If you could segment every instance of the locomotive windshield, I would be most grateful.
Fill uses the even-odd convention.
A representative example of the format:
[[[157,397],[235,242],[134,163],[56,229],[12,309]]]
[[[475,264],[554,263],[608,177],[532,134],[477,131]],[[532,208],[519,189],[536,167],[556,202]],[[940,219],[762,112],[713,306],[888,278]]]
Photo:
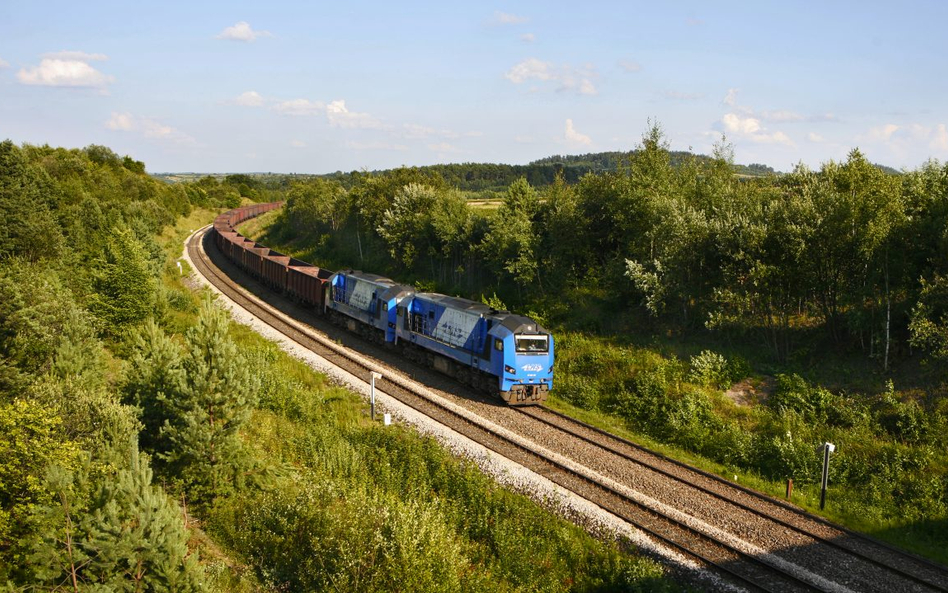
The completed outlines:
[[[548,336],[544,335],[515,335],[516,345],[516,351],[523,353],[544,353],[548,352]]]

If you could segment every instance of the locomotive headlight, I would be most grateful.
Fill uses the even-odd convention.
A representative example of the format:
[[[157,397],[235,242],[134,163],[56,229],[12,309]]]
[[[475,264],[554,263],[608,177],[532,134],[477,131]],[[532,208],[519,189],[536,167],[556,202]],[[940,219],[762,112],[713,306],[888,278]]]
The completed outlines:
[[[516,369],[506,364],[504,368],[506,372],[512,374],[516,374]]]

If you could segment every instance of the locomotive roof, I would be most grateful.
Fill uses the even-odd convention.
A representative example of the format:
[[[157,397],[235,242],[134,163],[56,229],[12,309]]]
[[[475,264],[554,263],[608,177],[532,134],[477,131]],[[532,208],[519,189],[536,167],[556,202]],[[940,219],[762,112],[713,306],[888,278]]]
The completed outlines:
[[[501,325],[514,333],[528,333],[545,334],[549,333],[534,320],[528,317],[505,312],[502,316],[498,316],[501,320]]]
[[[389,278],[379,275],[361,271],[359,270],[348,269],[340,272],[339,273],[344,275],[353,277],[357,279],[379,284],[394,285],[397,284]]]
[[[415,298],[419,298],[440,304],[445,307],[465,311],[476,314],[487,316],[496,311],[488,306],[478,302],[458,297],[454,297],[438,293],[429,293],[416,293]]]

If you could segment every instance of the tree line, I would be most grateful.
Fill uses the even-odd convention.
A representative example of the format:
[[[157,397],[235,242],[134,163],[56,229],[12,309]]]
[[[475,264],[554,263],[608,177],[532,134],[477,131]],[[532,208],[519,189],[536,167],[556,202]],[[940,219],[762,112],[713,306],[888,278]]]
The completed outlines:
[[[871,163],[856,149],[842,162],[827,162],[817,171],[800,164],[791,173],[749,179],[735,175],[731,150],[723,143],[711,159],[687,159],[675,164],[659,126],[653,126],[615,172],[588,173],[573,183],[561,175],[539,190],[524,176],[507,185],[501,206],[492,212],[471,207],[452,183],[432,169],[404,169],[378,174],[360,173],[346,186],[332,179],[295,180],[286,191],[288,203],[281,226],[286,237],[303,237],[320,247],[320,257],[434,284],[442,290],[467,294],[498,292],[506,300],[556,316],[593,301],[672,327],[750,337],[783,362],[806,340],[819,339],[835,347],[862,352],[885,368],[919,348],[936,355],[946,350],[946,275],[948,271],[948,167],[932,161],[896,176]]]

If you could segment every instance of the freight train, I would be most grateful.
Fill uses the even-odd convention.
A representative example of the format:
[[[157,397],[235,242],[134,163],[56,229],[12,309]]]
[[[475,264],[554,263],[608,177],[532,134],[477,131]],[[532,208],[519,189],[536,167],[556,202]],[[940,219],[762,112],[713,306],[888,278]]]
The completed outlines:
[[[214,242],[224,256],[271,288],[312,309],[329,320],[369,339],[398,349],[410,360],[435,369],[479,390],[493,394],[512,405],[542,404],[553,385],[554,341],[552,335],[530,318],[494,309],[481,303],[441,294],[421,292],[378,275],[354,270],[333,272],[282,254],[242,236],[235,230],[238,224],[283,205],[281,201],[242,207],[219,215],[213,225]]]

